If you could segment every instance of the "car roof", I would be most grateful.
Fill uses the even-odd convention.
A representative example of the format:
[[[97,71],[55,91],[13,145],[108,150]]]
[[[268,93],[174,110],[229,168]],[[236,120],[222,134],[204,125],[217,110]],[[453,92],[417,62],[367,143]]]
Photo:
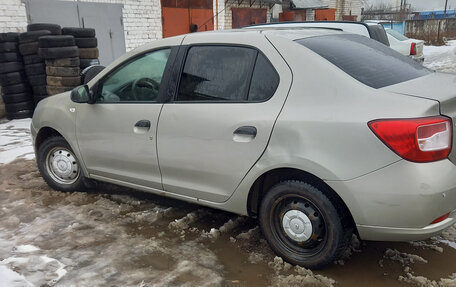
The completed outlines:
[[[239,33],[246,34],[252,34],[252,36],[268,35],[286,38],[286,39],[293,40],[301,39],[311,37],[322,36],[336,34],[347,34],[341,30],[343,29],[332,28],[312,27],[257,27],[246,29],[235,29],[215,31],[208,31],[204,32],[192,33],[184,35],[186,37],[204,37],[207,35],[208,37],[219,34],[222,35]]]

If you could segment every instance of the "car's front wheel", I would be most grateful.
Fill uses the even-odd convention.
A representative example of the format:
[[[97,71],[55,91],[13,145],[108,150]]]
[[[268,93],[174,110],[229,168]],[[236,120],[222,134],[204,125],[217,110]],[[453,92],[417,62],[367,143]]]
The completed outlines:
[[[338,259],[347,246],[352,231],[345,228],[342,223],[343,214],[339,214],[334,204],[322,191],[307,183],[299,181],[284,181],[273,186],[266,194],[261,202],[259,218],[262,231],[272,249],[280,256],[288,262],[308,268],[317,269],[325,266]]]
[[[43,142],[39,147],[37,151],[37,163],[39,171],[46,182],[49,186],[56,190],[63,191],[81,191],[85,189],[84,178],[80,165],[73,151],[70,146],[63,137],[50,137],[43,141]]]

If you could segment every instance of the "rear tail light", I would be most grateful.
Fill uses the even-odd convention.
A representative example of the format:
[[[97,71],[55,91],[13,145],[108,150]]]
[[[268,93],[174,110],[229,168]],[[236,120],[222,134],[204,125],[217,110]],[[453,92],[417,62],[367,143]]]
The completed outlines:
[[[410,51],[410,55],[415,55],[417,54],[416,43],[412,42],[411,45]]]
[[[437,218],[430,223],[432,224],[438,223],[448,218],[450,213],[448,213],[444,215]]]
[[[404,159],[415,162],[429,162],[441,160],[447,158],[451,151],[452,139],[452,124],[451,119],[441,116],[409,119],[385,119],[375,120],[368,123],[369,128],[373,131],[378,138],[393,151]]]

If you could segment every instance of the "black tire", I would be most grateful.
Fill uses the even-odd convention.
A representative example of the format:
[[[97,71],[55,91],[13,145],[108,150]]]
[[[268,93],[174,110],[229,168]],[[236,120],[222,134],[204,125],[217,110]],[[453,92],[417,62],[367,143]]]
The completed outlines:
[[[33,90],[33,95],[36,96],[47,96],[48,94],[46,89],[46,85],[41,85],[37,86],[33,86],[32,88]]]
[[[44,60],[36,54],[31,54],[33,55],[29,55],[23,56],[23,60],[25,65],[35,64],[40,63],[44,63]]]
[[[46,72],[47,76],[51,76],[70,77],[75,77],[79,76],[80,72],[80,68],[78,67],[60,67],[46,66]]]
[[[20,83],[27,82],[28,81],[24,71],[19,71],[21,72],[14,72],[10,73],[0,74],[0,85],[3,86],[11,85]]]
[[[28,118],[32,118],[33,116],[33,110],[24,110],[22,111],[21,111],[13,113],[6,113],[6,116],[8,120],[21,119]]]
[[[30,86],[26,83],[18,83],[20,84],[16,84],[7,86],[2,86],[2,93],[7,94],[15,94],[19,93],[30,92],[31,91]]]
[[[19,33],[13,32],[9,32],[5,33],[0,33],[0,43],[7,42],[17,42],[18,40]]]
[[[43,23],[33,23],[35,24],[31,24],[27,25],[27,30],[28,32],[42,30],[46,30],[50,31],[52,35],[60,35],[62,34],[62,30],[60,25],[55,24]]]
[[[56,190],[65,192],[84,191],[85,189],[84,178],[82,170],[78,160],[75,155],[70,146],[63,137],[49,137],[43,141],[37,150],[37,163],[39,171],[46,182],[49,186]],[[68,168],[68,176],[64,176],[55,169],[51,163],[53,158],[58,158],[63,162],[67,163],[66,167]],[[75,176],[75,178],[70,180],[69,176]]]
[[[86,68],[81,72],[81,82],[82,84],[86,84],[91,80],[105,68],[104,66],[100,65],[94,65]]]
[[[57,36],[44,36],[39,39],[39,47],[42,48],[49,48],[62,47],[75,46],[75,40],[73,36],[69,35],[59,35]]]
[[[9,62],[20,62],[22,61],[22,57],[19,53],[13,52],[7,52],[5,53],[0,53],[0,63]]]
[[[71,87],[65,86],[47,86],[47,92],[50,96],[66,92],[71,90],[74,89],[74,86],[69,86]]]
[[[270,246],[277,254],[290,263],[313,269],[321,268],[337,260],[346,249],[352,232],[350,228],[344,228],[342,221],[344,215],[339,213],[333,202],[321,191],[314,186],[304,182],[289,180],[275,185],[265,195],[261,203],[259,217],[261,229]],[[284,227],[286,218],[289,218],[287,232]],[[292,227],[296,226],[296,230],[291,229],[291,220],[295,220]],[[289,234],[295,234],[295,239]],[[310,231],[306,237],[306,230]],[[286,216],[289,211],[290,216]]]
[[[94,65],[98,65],[100,64],[99,59],[80,59],[80,65],[81,69],[84,69],[90,66]]]
[[[45,62],[47,66],[60,67],[79,67],[80,63],[79,57],[73,57],[71,58],[52,59],[50,59],[45,61]]]
[[[28,78],[30,85],[35,86],[46,85],[46,75],[34,75],[32,76],[28,76]]]
[[[24,56],[29,55],[36,54],[38,53],[38,49],[39,47],[38,42],[31,42],[27,43],[23,43],[19,45],[19,49],[20,53]]]
[[[9,104],[5,105],[6,113],[15,113],[20,111],[29,110],[33,110],[34,108],[34,104],[31,98],[29,100],[25,102],[21,102]]]
[[[97,38],[91,37],[93,38],[75,38],[76,47],[77,46],[80,48],[96,48],[98,43],[97,42]]]
[[[45,75],[46,73],[46,67],[44,63],[39,63],[35,64],[27,65],[26,64],[25,69],[27,76],[40,75]]]
[[[51,32],[47,30],[36,30],[38,31],[25,32],[20,34],[19,37],[19,43],[23,43],[38,42],[39,38],[43,36],[51,35]]]
[[[99,57],[99,52],[98,48],[80,48],[79,51],[79,55],[80,59],[95,59]]]
[[[11,52],[17,52],[18,50],[18,43],[16,42],[4,42],[0,43],[0,53]]]
[[[43,58],[47,60],[48,59],[57,59],[66,58],[77,57],[79,56],[79,52],[77,46],[71,46],[67,47],[46,48],[40,48],[38,51],[38,55]]]
[[[22,62],[5,62],[7,63],[2,63],[0,66],[0,73],[2,74],[15,72],[19,71],[24,70],[24,66]]]
[[[66,27],[62,28],[62,34],[67,35],[72,35],[76,38],[91,38],[95,37],[96,33],[95,34],[95,29],[91,28],[87,28],[69,27]]]
[[[5,104],[6,105],[23,102],[27,102],[32,100],[32,95],[29,93],[18,93],[16,94],[4,94],[2,95],[3,101]]]

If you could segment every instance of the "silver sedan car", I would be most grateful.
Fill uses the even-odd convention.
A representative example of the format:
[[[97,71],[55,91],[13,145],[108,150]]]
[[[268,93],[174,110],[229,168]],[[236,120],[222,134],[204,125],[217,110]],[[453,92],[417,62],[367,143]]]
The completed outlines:
[[[88,84],[41,101],[36,109],[31,127],[39,170],[49,186],[61,191],[82,191],[90,182],[103,181],[258,218],[263,234],[275,252],[289,262],[311,268],[320,268],[336,260],[346,248],[354,231],[363,240],[405,241],[423,239],[436,235],[456,222],[456,152],[452,151],[454,141],[453,125],[456,114],[456,76],[431,71],[368,37],[326,29],[263,29],[259,28],[185,35],[156,41],[125,54],[93,78]]]

